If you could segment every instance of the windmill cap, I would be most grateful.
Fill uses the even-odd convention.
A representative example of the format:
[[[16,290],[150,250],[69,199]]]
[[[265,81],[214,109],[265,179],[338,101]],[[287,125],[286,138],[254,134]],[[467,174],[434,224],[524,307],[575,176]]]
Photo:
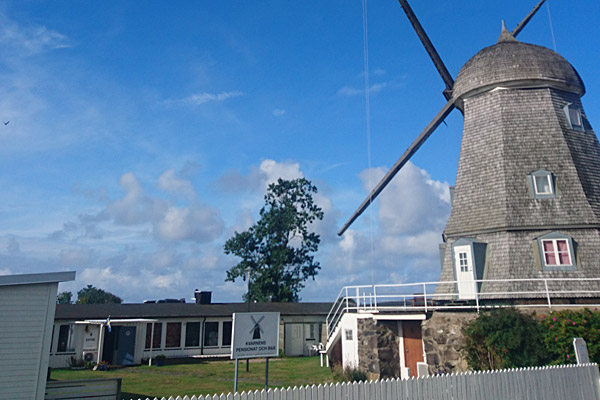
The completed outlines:
[[[520,42],[516,40],[507,40],[506,35],[511,33],[503,32],[497,44],[483,49],[470,59],[461,69],[456,79],[453,90],[453,97],[457,100],[471,97],[498,87],[515,88],[528,88],[551,87],[573,93],[582,96],[585,92],[585,87],[578,73],[568,61],[557,53],[545,47]]]

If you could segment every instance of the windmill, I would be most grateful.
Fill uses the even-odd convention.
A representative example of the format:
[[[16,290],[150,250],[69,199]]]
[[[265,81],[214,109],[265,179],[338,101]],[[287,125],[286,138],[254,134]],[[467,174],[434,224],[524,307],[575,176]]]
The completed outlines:
[[[600,169],[600,144],[585,115],[580,99],[586,91],[583,82],[571,64],[556,52],[540,46],[519,42],[516,37],[545,1],[541,0],[511,33],[503,26],[497,43],[481,50],[462,67],[454,81],[406,0],[398,0],[446,85],[443,93],[448,101],[371,192],[338,233],[342,234],[376,198],[404,165],[454,109],[458,108],[464,115],[463,135],[450,217],[443,233],[441,281],[458,281],[454,288],[459,299],[472,300],[477,292],[520,292],[506,297],[523,297],[539,288],[529,283],[504,287],[507,283],[493,282],[475,285],[477,279],[494,280],[552,277],[584,278],[600,276],[600,262],[596,256],[600,251],[600,178],[595,175]],[[588,282],[590,291],[599,289]],[[438,290],[448,290],[439,284]]]
[[[261,334],[263,331],[262,326],[261,328],[260,323],[264,320],[265,316],[263,316],[257,321],[255,320],[253,316],[251,316],[251,319],[254,324],[253,328],[248,332],[253,335],[252,339],[261,339]]]

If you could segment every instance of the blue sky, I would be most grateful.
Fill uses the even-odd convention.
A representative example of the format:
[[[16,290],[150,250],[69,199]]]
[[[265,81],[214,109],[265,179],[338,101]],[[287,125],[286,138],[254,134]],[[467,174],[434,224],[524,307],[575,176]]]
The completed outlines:
[[[146,299],[191,297],[193,289],[212,290],[214,301],[239,301],[245,284],[224,282],[226,272],[237,260],[222,253],[223,243],[236,231],[245,230],[256,218],[267,184],[279,178],[306,177],[319,187],[318,201],[327,217],[314,228],[322,235],[320,274],[300,293],[304,301],[332,301],[342,285],[437,280],[440,268],[437,250],[450,208],[448,186],[454,184],[463,118],[455,111],[391,184],[371,211],[367,211],[341,239],[335,234],[366,194],[444,104],[443,84],[396,0],[368,2],[368,29],[371,135],[371,170],[368,163],[364,89],[362,7],[361,1],[303,1],[299,2],[185,1],[164,2],[154,1],[4,1],[0,5],[0,118],[9,124],[0,126],[0,274],[76,270],[77,281],[60,285],[62,290],[76,291],[88,283],[104,288],[132,303]],[[479,49],[495,43],[503,19],[511,30],[533,6],[534,1],[420,1],[411,4],[452,75]],[[575,66],[587,86],[583,106],[593,126],[600,124],[600,2],[549,0],[518,38],[523,41],[554,48]]]

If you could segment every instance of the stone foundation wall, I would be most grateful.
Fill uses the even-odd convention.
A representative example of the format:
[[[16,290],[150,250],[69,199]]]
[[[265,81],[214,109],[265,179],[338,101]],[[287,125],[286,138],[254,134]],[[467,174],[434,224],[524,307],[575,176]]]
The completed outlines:
[[[369,380],[371,380],[400,377],[400,369],[399,338],[398,334],[397,321],[381,321],[377,322],[371,318],[358,319],[358,351],[359,363],[358,368],[366,373]]]
[[[422,330],[424,347],[430,374],[463,372],[468,370],[468,366],[463,353],[463,349],[465,344],[465,340],[462,332],[462,328],[479,315],[475,312],[434,312],[430,318],[422,322]]]

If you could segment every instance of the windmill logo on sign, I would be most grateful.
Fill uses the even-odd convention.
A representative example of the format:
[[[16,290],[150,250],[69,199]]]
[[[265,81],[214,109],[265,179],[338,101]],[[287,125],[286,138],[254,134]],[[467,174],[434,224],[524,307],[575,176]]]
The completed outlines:
[[[253,335],[252,339],[261,339],[261,334],[263,331],[262,326],[261,328],[260,324],[264,319],[265,317],[263,316],[257,320],[256,321],[252,315],[251,319],[254,324],[253,328],[248,332]]]

